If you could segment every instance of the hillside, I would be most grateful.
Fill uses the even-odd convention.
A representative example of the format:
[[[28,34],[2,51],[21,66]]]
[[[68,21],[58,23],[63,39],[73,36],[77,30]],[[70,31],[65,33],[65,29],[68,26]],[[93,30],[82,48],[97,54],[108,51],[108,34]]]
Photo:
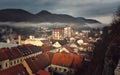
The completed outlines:
[[[99,21],[91,19],[86,19],[82,17],[74,17],[69,15],[63,14],[54,14],[48,11],[44,10],[43,10],[40,12],[36,14],[33,14],[25,10],[21,9],[2,9],[4,10],[0,10],[0,22],[9,22],[7,21],[12,22],[49,22],[53,23],[57,22],[64,23],[75,23],[79,24],[92,23],[101,23]]]

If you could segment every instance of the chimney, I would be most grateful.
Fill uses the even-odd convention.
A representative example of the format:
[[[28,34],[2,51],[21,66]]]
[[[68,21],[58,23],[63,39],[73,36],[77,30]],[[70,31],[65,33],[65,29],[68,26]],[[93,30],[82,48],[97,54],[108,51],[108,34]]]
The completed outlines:
[[[21,36],[19,34],[18,39],[18,43],[20,46],[21,42]]]
[[[6,40],[8,45],[9,43],[10,45],[10,39],[9,38]]]

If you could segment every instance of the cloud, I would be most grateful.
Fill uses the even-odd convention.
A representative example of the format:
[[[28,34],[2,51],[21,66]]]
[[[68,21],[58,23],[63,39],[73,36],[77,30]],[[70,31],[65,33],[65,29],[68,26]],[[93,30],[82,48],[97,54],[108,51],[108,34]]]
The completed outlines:
[[[0,9],[11,8],[19,8],[24,9],[33,13],[37,13],[41,11],[42,10],[47,10],[53,13],[63,14],[67,14],[78,17],[80,16],[89,17],[97,17],[104,16],[108,15],[106,16],[111,16],[116,10],[117,8],[120,4],[120,0],[0,0]]]
[[[85,16],[85,15],[87,16],[102,15],[106,14],[110,13],[109,14],[113,13],[118,6],[119,6],[120,2],[119,0],[110,0],[112,1],[106,0],[74,0],[76,1],[70,0],[1,0],[0,3],[0,7],[1,9],[8,8],[22,8],[32,12],[36,13],[43,9],[46,10],[44,9],[51,11],[51,12],[60,13],[65,13],[72,14],[74,16],[78,16],[82,15]]]

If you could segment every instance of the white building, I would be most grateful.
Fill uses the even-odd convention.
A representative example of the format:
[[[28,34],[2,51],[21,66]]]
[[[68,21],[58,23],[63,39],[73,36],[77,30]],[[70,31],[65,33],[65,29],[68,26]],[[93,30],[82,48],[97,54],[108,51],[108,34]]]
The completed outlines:
[[[25,44],[30,44],[38,46],[42,46],[44,43],[43,44],[42,40],[48,40],[45,38],[36,38],[33,36],[29,36],[29,39],[27,39],[22,43]]]
[[[65,28],[64,26],[64,38],[69,37],[73,36],[72,35],[72,30],[70,26],[66,26]]]

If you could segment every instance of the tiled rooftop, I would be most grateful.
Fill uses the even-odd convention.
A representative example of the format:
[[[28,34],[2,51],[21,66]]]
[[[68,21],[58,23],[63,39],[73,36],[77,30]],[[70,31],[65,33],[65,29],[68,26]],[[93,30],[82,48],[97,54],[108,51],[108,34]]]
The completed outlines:
[[[5,70],[0,71],[0,75],[30,75],[28,73],[22,64],[19,64],[15,66],[7,69]]]

